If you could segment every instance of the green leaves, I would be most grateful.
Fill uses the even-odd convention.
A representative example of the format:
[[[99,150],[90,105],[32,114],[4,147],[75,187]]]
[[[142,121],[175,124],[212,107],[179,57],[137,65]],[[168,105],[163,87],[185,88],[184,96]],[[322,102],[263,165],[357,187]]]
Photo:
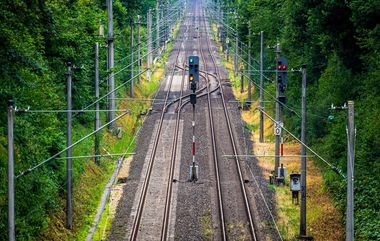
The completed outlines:
[[[36,1],[0,1],[0,42],[2,46],[0,50],[0,73],[2,77],[0,86],[0,210],[6,210],[6,169],[7,165],[6,120],[6,100],[14,99],[18,108],[26,108],[47,110],[66,109],[66,63],[69,59],[76,67],[85,67],[73,73],[73,109],[80,109],[92,102],[94,98],[94,46],[96,41],[105,46],[105,39],[99,39],[97,33],[99,22],[107,23],[107,12],[103,5],[105,1],[77,0],[40,0]],[[54,160],[16,181],[16,222],[17,238],[21,240],[30,240],[38,235],[47,226],[49,214],[59,208],[65,185],[65,160]],[[35,165],[61,150],[65,147],[65,135],[66,121],[65,114],[45,114],[17,113],[15,120],[15,174]],[[150,6],[154,6],[155,1],[135,1],[134,12],[129,8],[131,1],[114,0],[114,32],[121,35],[115,35],[115,60],[119,56],[126,57],[129,53],[129,23],[125,20],[129,18],[131,13],[137,14]],[[74,119],[74,126],[80,126],[81,129],[76,128],[73,135],[88,133],[93,127],[93,114],[86,114]],[[0,212],[0,234],[7,234],[6,212]],[[80,154],[90,155],[92,143],[89,139],[89,143],[73,151]],[[101,77],[106,76],[105,69],[106,51],[101,48]],[[79,176],[84,169],[85,162],[75,162],[74,177]],[[101,94],[105,93],[107,86],[103,83],[101,87]],[[126,62],[116,64],[116,69],[125,66]],[[139,14],[146,15],[146,11]]]
[[[378,124],[380,117],[380,70],[379,39],[380,33],[379,20],[380,6],[377,1],[338,1],[334,0],[316,1],[295,0],[282,2],[250,0],[239,2],[239,13],[251,23],[252,33],[264,30],[266,46],[281,42],[282,55],[289,59],[289,68],[298,68],[303,64],[307,64],[308,77],[308,142],[317,147],[319,151],[336,165],[345,170],[347,154],[346,145],[346,126],[347,114],[346,110],[340,112],[329,110],[331,104],[341,106],[349,100],[354,100],[356,112],[355,121],[357,128],[355,171],[356,203],[360,208],[356,210],[355,216],[356,240],[378,240],[380,235],[380,224],[377,219],[378,202],[373,200],[375,190],[380,190],[380,182],[375,177],[380,171],[380,129]],[[345,183],[333,171],[325,170],[325,180],[334,194],[339,206],[345,209]],[[289,105],[296,108],[300,108],[300,75],[296,73],[289,73],[289,84],[286,93]],[[295,132],[299,132],[300,119],[284,110],[286,124]],[[274,55],[272,50],[265,49],[266,64],[264,68],[273,64]],[[257,56],[259,48],[254,36],[250,36],[253,41],[251,52]],[[241,31],[240,36],[245,33]]]

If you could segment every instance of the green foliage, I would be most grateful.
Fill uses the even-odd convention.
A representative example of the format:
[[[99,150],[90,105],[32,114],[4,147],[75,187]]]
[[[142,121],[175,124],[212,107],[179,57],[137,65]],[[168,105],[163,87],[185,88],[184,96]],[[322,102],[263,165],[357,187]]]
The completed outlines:
[[[289,59],[289,66],[297,69],[303,64],[307,64],[308,96],[308,141],[324,156],[335,165],[346,171],[347,146],[346,137],[346,129],[347,111],[336,111],[328,110],[331,104],[341,106],[349,100],[354,100],[356,113],[355,120],[357,130],[356,145],[355,176],[355,234],[356,240],[380,240],[379,202],[373,199],[379,196],[380,184],[378,177],[380,170],[380,131],[378,127],[378,121],[380,117],[380,93],[379,48],[380,25],[378,21],[380,10],[380,6],[377,1],[339,1],[331,0],[320,1],[290,0],[286,2],[250,0],[236,2],[239,14],[250,22],[253,34],[264,30],[265,46],[272,46],[279,41],[282,48],[282,55]],[[343,213],[345,209],[345,180],[327,168],[324,172],[324,178]],[[288,98],[288,105],[300,113],[300,83],[301,77],[299,73],[289,73],[289,84],[286,94]],[[253,45],[251,52],[257,57],[259,46],[255,35],[247,36],[247,23],[240,23],[239,34],[245,42],[251,37]],[[290,130],[299,133],[300,118],[289,111],[284,110],[286,124]],[[265,66],[271,66],[275,57],[272,50],[266,50],[265,57]],[[327,120],[329,115],[336,117],[331,121]],[[274,93],[272,88],[266,88],[269,92]],[[235,23],[230,19],[230,24]],[[223,1],[227,4],[231,1]]]
[[[7,240],[7,199],[6,194],[7,186],[7,141],[6,116],[7,100],[14,99],[18,108],[45,109],[66,109],[66,62],[71,61],[78,69],[73,72],[73,109],[81,109],[94,101],[94,44],[99,41],[103,46],[105,39],[100,39],[97,32],[100,23],[107,23],[107,14],[104,1],[78,0],[57,0],[15,1],[5,0],[0,2],[0,57],[0,73],[2,78],[0,82],[0,224],[1,240]],[[61,201],[65,194],[65,160],[57,159],[42,166],[31,173],[16,180],[16,235],[18,240],[31,240],[47,227],[50,221],[48,216],[62,208]],[[54,114],[17,113],[15,120],[15,170],[16,174],[48,158],[65,147],[66,114]],[[125,19],[136,18],[137,13],[145,17],[148,8],[154,6],[155,2],[151,0],[141,2],[114,0],[115,60],[130,54],[129,22]],[[93,129],[93,114],[81,114],[74,118],[74,125],[77,131],[74,135],[75,141]],[[90,155],[92,151],[92,139],[72,150],[75,155]],[[74,181],[85,169],[86,162],[74,162]],[[106,53],[103,47],[100,51],[101,59],[101,77],[106,77],[105,66]],[[115,69],[120,69],[125,66],[126,62],[116,63]],[[107,92],[104,82],[101,87],[101,95]],[[117,77],[117,84],[128,75]]]

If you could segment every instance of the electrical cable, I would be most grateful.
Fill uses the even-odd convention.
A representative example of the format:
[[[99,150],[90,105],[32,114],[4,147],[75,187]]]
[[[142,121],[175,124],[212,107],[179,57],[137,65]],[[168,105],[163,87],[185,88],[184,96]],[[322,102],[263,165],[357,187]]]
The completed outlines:
[[[316,152],[307,145],[304,143],[299,139],[296,136],[283,126],[280,127],[284,130],[290,135],[298,142],[302,145],[304,146],[315,155],[320,159],[327,165],[335,172],[340,175],[346,180],[346,177],[340,169],[332,164],[326,160]],[[259,108],[256,108],[269,118],[273,123],[276,123],[276,120],[273,118],[267,113]]]
[[[123,109],[107,110],[109,109],[97,110],[60,110],[41,110],[23,109],[17,109],[19,110],[15,110],[15,112],[28,113],[77,113],[94,112],[98,112],[96,111],[103,112],[111,112],[115,111],[122,112],[128,111],[130,110]]]
[[[258,69],[248,63],[242,56],[238,54],[238,58],[239,58],[248,66],[255,70],[250,72],[257,72],[259,73],[258,76],[263,75],[263,77],[267,80],[271,81],[272,80],[265,75],[260,73]],[[290,106],[278,101],[280,104],[289,110],[293,113],[300,118],[300,114],[295,111],[296,107]],[[325,119],[325,117],[314,114],[315,113],[308,112],[308,114],[318,117],[322,119]],[[249,81],[253,82],[256,86],[260,88],[260,86],[255,83],[248,75],[244,74],[244,76],[248,77]],[[275,70],[267,70],[262,72],[270,73],[272,72],[273,73],[278,72]],[[274,99],[275,99],[275,97],[267,92],[265,89],[264,92]],[[240,47],[238,47],[239,49],[247,55],[248,53],[245,51]],[[234,54],[236,54],[236,52],[233,47],[231,50]],[[258,61],[253,58],[252,58],[258,65],[259,63],[259,61]],[[244,44],[247,45],[245,43],[239,40],[238,39],[239,42]],[[226,24],[224,23],[222,24],[227,25],[229,28],[234,29]],[[249,74],[248,71],[242,71],[244,72]],[[234,42],[233,44],[232,42],[232,46],[235,46]]]
[[[334,171],[339,174],[344,178],[346,179],[346,178],[342,171],[338,169],[338,168],[327,161],[317,153],[304,143],[300,140],[292,133],[284,127],[281,128],[283,129],[287,132],[294,138],[303,145],[310,151],[314,154],[324,162]],[[300,117],[298,113],[286,105],[277,100],[274,96],[270,95],[268,92],[263,89],[263,90],[278,102],[288,109],[294,113],[299,117]],[[272,117],[263,110],[259,109],[259,111],[263,112],[266,116],[274,122],[276,122]],[[261,89],[262,88],[248,77],[249,81],[253,82],[256,85]],[[233,29],[226,24],[222,21],[222,25],[223,24],[228,28]],[[245,61],[245,60],[238,55],[238,57],[239,57]]]
[[[148,69],[146,69],[144,70],[138,74],[134,76],[127,81],[126,81],[118,86],[112,91],[111,91],[99,98],[95,101],[84,108],[82,109],[85,110],[91,106],[97,103],[108,96],[112,93],[116,91],[130,82],[134,79],[148,71]]]
[[[50,157],[41,162],[36,165],[25,170],[20,172],[21,173],[14,178],[17,179],[19,179],[18,178],[28,174],[41,166],[54,159],[63,153],[67,150],[73,147],[74,147],[98,132],[114,122],[118,120],[128,114],[130,112],[125,112],[102,126],[98,129],[83,137],[69,146]]]
[[[73,156],[69,158],[71,159],[81,159],[97,157],[108,157],[124,155],[125,153],[120,153],[116,154],[107,154],[95,155],[79,156]],[[57,160],[63,160],[70,159],[66,157],[62,157],[60,158],[54,158]],[[135,153],[133,152],[131,153],[127,153],[128,154],[130,155],[134,155]]]
[[[281,105],[286,108],[290,111],[295,114],[300,118],[299,112],[298,114],[294,109],[283,103],[278,100],[277,99],[276,97],[271,94],[266,90],[260,86],[260,85],[250,78],[251,77],[246,74],[242,73],[240,74],[242,74],[251,82],[255,85],[260,89],[261,89],[270,97],[276,101],[274,102],[278,102]]]

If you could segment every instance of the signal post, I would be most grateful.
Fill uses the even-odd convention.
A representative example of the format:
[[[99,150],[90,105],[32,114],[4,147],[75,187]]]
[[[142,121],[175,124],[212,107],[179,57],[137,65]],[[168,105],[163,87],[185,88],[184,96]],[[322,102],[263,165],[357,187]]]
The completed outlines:
[[[197,100],[195,92],[197,88],[197,85],[199,81],[199,57],[197,56],[190,56],[189,59],[189,77],[190,87],[193,92],[190,96],[190,103],[192,104],[193,108],[192,131],[193,129],[192,148],[192,163],[190,167],[190,181],[195,183],[198,179],[198,167],[195,162],[195,105]]]
[[[280,57],[281,52],[279,44],[277,44],[276,52],[277,56],[276,61],[276,120],[274,132],[275,136],[276,136],[275,141],[275,155],[274,180],[277,184],[277,180],[283,179],[280,173],[284,173],[283,170],[279,171],[280,163],[280,153],[281,131],[282,126],[281,117],[281,110],[280,103],[285,104],[286,100],[284,93],[287,86],[287,69],[288,61],[285,57]]]

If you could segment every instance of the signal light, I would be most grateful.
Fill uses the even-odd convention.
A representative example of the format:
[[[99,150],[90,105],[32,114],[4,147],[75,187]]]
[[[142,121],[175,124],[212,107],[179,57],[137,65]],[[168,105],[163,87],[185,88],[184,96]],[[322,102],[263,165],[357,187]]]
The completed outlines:
[[[194,92],[196,90],[197,84],[199,80],[199,57],[197,56],[189,56],[189,82],[191,82],[191,88]]]
[[[277,80],[279,84],[281,94],[282,93],[284,92],[286,88],[288,83],[287,76],[287,66],[288,62],[287,58],[282,57],[278,57],[280,58],[277,58],[277,72],[278,70],[277,76],[278,76]]]
[[[285,64],[280,63],[282,62],[278,62],[278,64],[277,69],[280,70],[285,70],[283,71],[287,70],[287,65]]]

